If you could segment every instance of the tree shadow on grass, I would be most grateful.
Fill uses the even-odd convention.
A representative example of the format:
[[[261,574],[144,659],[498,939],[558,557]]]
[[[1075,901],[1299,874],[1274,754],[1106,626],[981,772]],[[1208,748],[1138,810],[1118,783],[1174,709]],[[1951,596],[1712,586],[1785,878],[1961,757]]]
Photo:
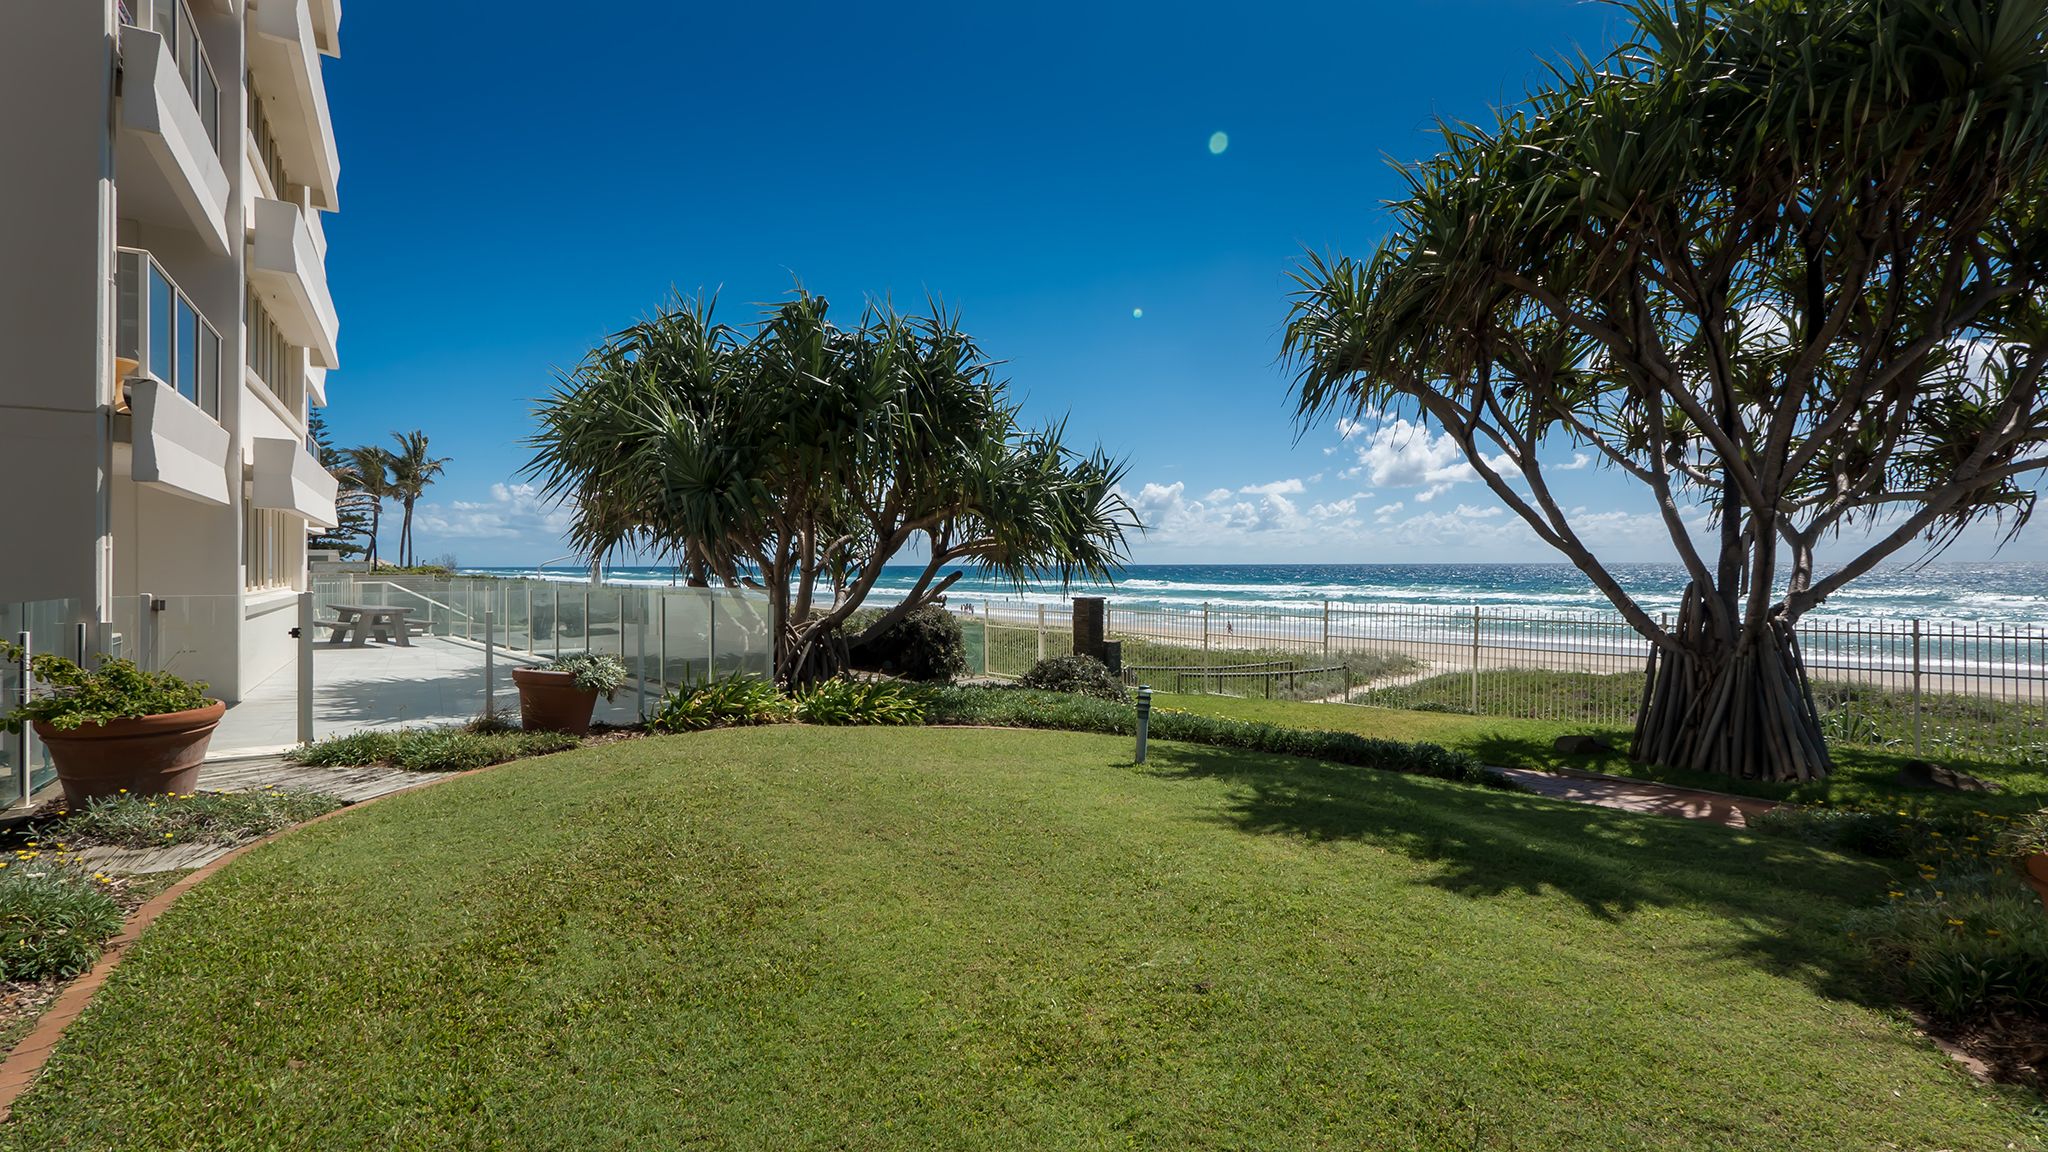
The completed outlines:
[[[1215,779],[1235,786],[1224,820],[1245,833],[1371,844],[1436,866],[1424,883],[1474,900],[1562,892],[1597,919],[1620,924],[1644,908],[1694,909],[1735,926],[1734,938],[1713,951],[1806,983],[1826,995],[1873,1001],[1858,952],[1841,929],[1845,913],[1882,893],[1887,876],[1881,867],[1792,842],[1695,821],[1624,813],[1557,800],[1309,760],[1184,745],[1155,746],[1145,771],[1164,779]]]

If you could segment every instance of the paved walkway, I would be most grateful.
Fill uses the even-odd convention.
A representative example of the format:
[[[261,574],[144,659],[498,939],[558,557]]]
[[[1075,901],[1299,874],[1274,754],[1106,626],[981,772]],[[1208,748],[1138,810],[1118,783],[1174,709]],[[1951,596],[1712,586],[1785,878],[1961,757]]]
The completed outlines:
[[[359,731],[463,724],[483,714],[486,693],[483,650],[479,645],[437,637],[421,637],[411,647],[377,644],[361,647],[315,645],[314,735],[317,739]],[[291,665],[255,687],[227,711],[211,743],[212,756],[279,752],[297,745],[297,670]],[[495,656],[491,695],[497,712],[517,714],[517,692],[509,670],[536,660],[500,649]],[[599,700],[595,718],[614,725],[637,722],[638,697],[630,686],[611,703]]]
[[[1534,794],[1624,811],[1709,821],[1737,828],[1746,826],[1748,816],[1777,807],[1773,801],[1608,777],[1566,775],[1523,769],[1496,769]]]

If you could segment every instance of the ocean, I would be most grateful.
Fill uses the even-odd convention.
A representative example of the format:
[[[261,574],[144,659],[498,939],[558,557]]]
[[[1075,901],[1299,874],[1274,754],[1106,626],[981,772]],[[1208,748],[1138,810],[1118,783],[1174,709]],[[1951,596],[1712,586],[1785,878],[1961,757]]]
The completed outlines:
[[[1322,602],[1557,611],[1609,609],[1605,599],[1576,568],[1562,564],[1376,565],[1140,565],[1130,565],[1113,585],[1039,586],[1019,590],[969,573],[949,593],[953,602],[1062,603],[1071,595],[1104,595],[1119,605],[1136,608],[1198,608],[1203,604],[1240,609],[1305,608]],[[1913,620],[2048,626],[2048,563],[1943,563],[1925,566],[1881,568],[1852,583],[1809,616],[1810,621]],[[1615,565],[1615,576],[1651,610],[1675,609],[1686,579],[1682,567],[1672,564]],[[666,585],[676,581],[672,569],[648,566],[607,568],[604,579],[619,584]],[[569,568],[493,567],[461,569],[468,573],[583,581],[588,571]],[[920,568],[899,565],[886,570],[875,591],[879,600],[892,600],[912,585]]]

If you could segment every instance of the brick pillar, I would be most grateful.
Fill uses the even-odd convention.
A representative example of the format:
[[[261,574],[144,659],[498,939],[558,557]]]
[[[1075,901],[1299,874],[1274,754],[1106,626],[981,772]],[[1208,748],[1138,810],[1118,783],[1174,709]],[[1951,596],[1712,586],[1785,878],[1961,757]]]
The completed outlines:
[[[1105,640],[1106,599],[1101,597],[1075,597],[1072,602],[1073,654],[1091,656],[1106,662]]]

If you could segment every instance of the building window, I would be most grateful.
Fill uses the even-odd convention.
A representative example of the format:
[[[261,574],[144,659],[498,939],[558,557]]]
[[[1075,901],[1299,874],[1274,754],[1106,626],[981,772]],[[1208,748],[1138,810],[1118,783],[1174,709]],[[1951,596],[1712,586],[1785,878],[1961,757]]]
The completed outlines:
[[[118,252],[117,283],[117,354],[179,392],[217,421],[221,411],[220,379],[222,348],[219,333],[148,252],[126,248]]]
[[[197,23],[186,0],[149,0],[150,29],[163,37],[179,67],[181,77],[198,111],[209,138],[217,150],[219,145],[220,88],[198,32]]]
[[[296,577],[298,544],[304,539],[303,522],[285,511],[247,507],[245,511],[245,589],[254,591],[292,586]]]
[[[252,289],[246,297],[247,360],[250,369],[297,419],[303,419],[303,386],[301,358],[297,347],[285,339],[268,314],[260,298]]]
[[[286,172],[279,147],[266,115],[252,74],[247,79],[252,130],[263,171],[270,179],[273,197],[280,200],[289,199],[286,183]]]

